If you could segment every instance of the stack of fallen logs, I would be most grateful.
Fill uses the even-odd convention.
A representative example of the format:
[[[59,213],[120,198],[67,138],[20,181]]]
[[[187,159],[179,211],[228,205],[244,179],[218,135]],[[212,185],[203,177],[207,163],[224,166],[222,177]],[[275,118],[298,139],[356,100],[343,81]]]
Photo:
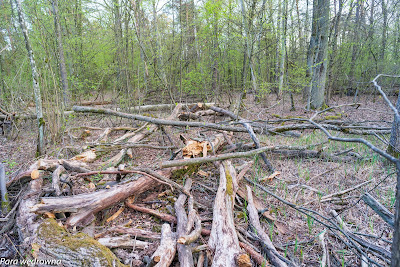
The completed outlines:
[[[357,154],[349,155],[350,151],[346,151],[347,157],[325,154],[322,148],[317,151],[309,150],[309,147],[269,146],[262,147],[255,133],[275,133],[307,128],[302,126],[268,129],[247,121],[228,111],[211,105],[197,105],[185,112],[181,112],[182,107],[179,103],[167,119],[160,119],[110,110],[75,106],[73,111],[105,114],[143,121],[150,124],[122,136],[109,145],[109,152],[119,148],[120,152],[103,164],[110,169],[95,172],[88,163],[96,161],[96,145],[92,145],[90,149],[68,160],[48,159],[40,159],[23,172],[7,182],[7,189],[30,183],[12,210],[13,214],[0,232],[4,233],[16,225],[22,243],[20,247],[29,258],[54,258],[62,261],[64,266],[124,266],[108,248],[124,247],[145,248],[150,242],[141,240],[160,240],[160,244],[156,251],[146,261],[146,266],[169,266],[177,256],[180,266],[226,266],[251,266],[255,263],[261,266],[286,266],[295,265],[277,251],[260,223],[258,212],[262,208],[255,202],[251,188],[247,186],[239,193],[239,184],[251,166],[251,161],[240,168],[239,174],[229,159],[260,155],[268,171],[273,172],[274,168],[267,157],[267,153],[285,154],[287,156],[321,157],[331,160],[357,160],[361,157]],[[133,148],[142,147],[161,149],[166,148],[138,143],[159,127],[168,135],[169,130],[161,125],[191,127],[201,127],[221,131],[211,140],[202,140],[184,139],[185,147],[176,151],[171,159],[161,163],[159,171],[143,166],[127,170],[121,163],[126,156],[131,156]],[[198,204],[191,193],[192,179],[187,176],[183,186],[172,179],[171,173],[189,166],[212,162],[219,171],[219,185],[214,199],[212,224],[211,229],[203,228],[202,219],[195,208]],[[101,233],[90,236],[79,233],[72,234],[76,229],[90,225],[95,221],[97,213],[115,205],[123,201],[126,207],[157,217],[166,223],[162,224],[161,234],[124,225],[112,227]],[[165,185],[179,192],[174,208],[175,216],[136,205],[133,198],[160,185]],[[90,193],[72,195],[74,179],[97,174],[115,175],[116,183]],[[252,240],[258,240],[262,246],[261,250],[247,241],[239,233],[234,221],[234,206],[237,193],[241,197],[246,199]],[[215,123],[187,121],[214,114],[222,114],[228,116],[243,127]],[[228,132],[249,132],[253,144],[233,144]],[[104,141],[114,129],[106,129],[96,141]],[[45,176],[51,172],[51,185],[45,184]],[[134,179],[121,179],[126,175],[135,175]],[[225,148],[228,153],[217,154],[226,144]],[[184,159],[174,160],[181,151]],[[171,139],[171,148],[177,148],[175,142]],[[124,209],[120,209],[113,217],[118,216]],[[265,253],[268,261],[262,256],[261,251]],[[247,150],[243,152],[233,152],[237,150]],[[210,236],[207,242],[204,236]],[[186,121],[176,120],[178,117]],[[112,236],[113,232],[120,236]]]

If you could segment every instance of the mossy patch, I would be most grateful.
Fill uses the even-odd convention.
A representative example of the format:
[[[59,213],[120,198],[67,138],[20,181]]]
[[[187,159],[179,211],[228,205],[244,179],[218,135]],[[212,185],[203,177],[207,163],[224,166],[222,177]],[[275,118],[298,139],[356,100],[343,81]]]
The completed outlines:
[[[186,168],[179,169],[172,172],[171,177],[171,179],[176,180],[180,179],[186,176],[189,176],[198,171],[200,164],[194,164],[196,165],[191,165]]]
[[[231,196],[232,198],[233,194],[233,182],[232,177],[227,167],[225,167],[226,184],[226,190],[227,194]]]
[[[37,235],[42,244],[41,247],[45,247],[45,252],[64,260],[74,261],[70,264],[80,266],[91,266],[98,262],[102,266],[124,266],[108,248],[102,245],[96,240],[83,233],[71,234],[67,232],[64,228],[60,227],[54,219],[45,219],[38,228]]]

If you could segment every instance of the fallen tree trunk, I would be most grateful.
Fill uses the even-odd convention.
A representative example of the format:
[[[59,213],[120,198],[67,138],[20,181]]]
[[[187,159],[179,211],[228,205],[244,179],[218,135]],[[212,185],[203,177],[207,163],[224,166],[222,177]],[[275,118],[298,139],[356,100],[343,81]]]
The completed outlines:
[[[111,115],[119,117],[131,119],[148,122],[155,124],[162,125],[166,125],[182,127],[197,127],[208,128],[217,130],[239,132],[247,132],[246,128],[242,128],[230,126],[225,126],[213,123],[199,122],[189,122],[168,120],[149,117],[138,115],[119,112],[108,109],[93,108],[87,107],[78,106],[74,106],[73,109],[75,112],[94,113],[102,114]]]
[[[235,169],[229,161],[224,161],[220,166],[220,178],[218,190],[215,198],[213,210],[213,220],[210,238],[208,243],[210,248],[214,253],[212,264],[212,266],[218,267],[227,266],[236,266],[235,257],[240,254],[241,254],[239,242],[234,223],[234,218],[233,211],[235,195],[238,187]]]
[[[383,220],[393,228],[394,228],[394,215],[368,193],[366,193],[362,196],[362,200],[378,214]]]
[[[259,221],[258,212],[254,205],[252,192],[249,186],[246,186],[247,190],[247,197],[248,203],[247,208],[251,225],[254,227],[256,234],[260,239],[262,244],[265,248],[265,252],[266,252],[268,258],[273,265],[279,267],[287,267],[287,264],[279,258],[279,255],[267,234],[264,231]]]
[[[16,222],[20,239],[24,242],[19,246],[26,259],[34,262],[36,260],[54,260],[53,265],[74,266],[124,266],[109,249],[105,247],[92,238],[85,234],[79,233],[74,235],[70,234],[53,219],[42,219],[37,215],[31,211],[31,207],[37,203],[41,192],[43,179],[39,178],[30,182],[28,189],[21,201],[18,211]]]
[[[48,211],[53,213],[70,212],[73,214],[67,219],[66,226],[81,226],[86,225],[93,221],[96,213],[121,201],[122,201],[132,195],[138,195],[147,190],[151,189],[159,183],[155,180],[145,176],[141,176],[138,180],[129,182],[125,184],[120,184],[108,189],[100,190],[93,193],[82,194],[71,196],[53,198],[49,197],[41,199],[41,204],[37,204],[32,207],[32,212],[43,213]]]
[[[187,234],[186,229],[188,222],[188,218],[184,206],[187,196],[184,194],[180,194],[175,204],[175,210],[177,221],[177,237],[179,237]],[[182,244],[178,244],[177,246],[179,261],[181,266],[194,266],[193,259],[192,250],[188,245]],[[189,192],[191,188],[192,184],[192,179],[188,178],[185,183],[184,189]]]

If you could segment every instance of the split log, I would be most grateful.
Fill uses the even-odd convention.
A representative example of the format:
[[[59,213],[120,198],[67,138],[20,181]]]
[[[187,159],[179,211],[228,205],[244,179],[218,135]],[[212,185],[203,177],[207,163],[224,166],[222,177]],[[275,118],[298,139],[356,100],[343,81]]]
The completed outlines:
[[[173,260],[176,253],[176,238],[175,234],[171,231],[171,228],[169,224],[163,224],[161,232],[161,241],[160,245],[152,256],[151,258],[151,262],[150,266],[165,267],[169,267],[171,264]],[[181,266],[188,266],[186,265],[182,265],[182,263],[181,262]]]
[[[61,195],[60,184],[60,176],[65,170],[65,168],[61,165],[59,165],[53,173],[52,176],[52,186],[55,191],[57,197]]]
[[[107,237],[99,238],[97,241],[101,244],[109,248],[128,248],[133,249],[131,248],[138,249],[146,249],[149,247],[150,243],[144,241],[132,239],[133,238],[129,235],[124,235],[120,236],[112,237]]]
[[[256,148],[260,148],[261,146],[259,141],[251,125],[243,119],[231,112],[218,107],[212,106],[210,109],[224,114],[230,117],[235,120],[239,120],[239,124],[240,123],[245,127],[248,132],[254,143]],[[260,155],[266,165],[268,169],[271,173],[275,171],[272,165],[267,158],[264,152],[263,151]]]
[[[287,267],[287,264],[282,260],[281,260],[279,255],[276,249],[272,243],[269,237],[265,232],[262,227],[259,221],[258,212],[254,205],[253,197],[251,189],[249,186],[246,186],[247,190],[247,195],[248,203],[247,208],[249,215],[249,219],[251,224],[254,228],[258,237],[259,237],[262,244],[265,249],[267,256],[270,261],[274,266],[278,266]]]
[[[224,161],[220,166],[220,176],[219,187],[215,199],[213,211],[213,218],[211,234],[208,242],[210,249],[214,251],[214,255],[212,263],[212,266],[218,267],[227,266],[236,266],[235,257],[239,254],[241,254],[239,242],[234,223],[234,214],[233,216],[234,201],[238,185],[236,179],[236,172],[230,161]]]
[[[152,179],[142,175],[138,180],[129,182],[124,184],[119,184],[109,189],[105,189],[90,193],[55,198],[49,197],[41,199],[41,204],[33,205],[32,210],[33,212],[44,213],[48,211],[53,213],[68,212],[73,214],[67,219],[66,226],[83,226],[88,224],[94,220],[96,213],[117,203],[133,195],[138,195],[147,190],[153,188],[159,183]]]
[[[393,228],[394,228],[394,215],[380,203],[368,193],[366,193],[362,196],[362,200],[370,207],[387,223]]]
[[[183,236],[188,234],[186,230],[188,223],[188,218],[184,206],[187,196],[184,194],[180,194],[175,204],[175,210],[177,221],[177,237]],[[180,243],[177,246],[178,254],[180,265],[189,267],[194,265],[193,261],[193,257],[191,248],[187,245]],[[189,177],[185,183],[184,189],[189,192],[192,185],[192,181]]]

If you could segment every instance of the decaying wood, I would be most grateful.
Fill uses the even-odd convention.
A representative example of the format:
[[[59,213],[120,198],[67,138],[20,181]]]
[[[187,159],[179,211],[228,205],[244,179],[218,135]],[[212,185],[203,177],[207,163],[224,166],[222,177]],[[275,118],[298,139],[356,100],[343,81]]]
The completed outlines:
[[[141,176],[138,180],[129,182],[124,184],[119,184],[108,189],[101,190],[91,193],[55,198],[42,198],[41,203],[33,206],[32,211],[39,213],[51,212],[55,213],[66,212],[71,212],[72,214],[67,221],[67,226],[87,225],[95,219],[94,215],[99,211],[115,204],[133,195],[137,195],[152,188],[158,184],[156,181],[145,176]]]
[[[239,124],[240,122],[246,129],[254,143],[256,148],[260,148],[262,146],[261,145],[251,125],[243,119],[231,112],[218,107],[212,106],[211,105],[210,109],[220,113],[222,113],[230,117],[235,120],[239,120]],[[271,172],[275,171],[272,165],[267,158],[265,153],[263,151],[260,155],[267,167],[270,172]]]
[[[128,248],[133,249],[131,248],[138,249],[145,249],[149,247],[150,243],[144,241],[133,239],[130,235],[126,234],[127,235],[123,235],[114,237],[107,237],[99,238],[97,241],[101,244],[109,248],[119,248],[117,247],[124,248]]]
[[[188,223],[188,218],[184,207],[187,197],[185,194],[180,194],[175,204],[175,210],[177,221],[177,238],[188,234],[186,230]],[[194,266],[193,259],[192,251],[190,247],[183,243],[178,243],[177,246],[179,261],[182,266]],[[188,178],[185,183],[184,189],[189,192],[191,188],[192,184],[192,179]]]
[[[113,157],[106,161],[105,164],[107,166],[111,166],[115,167],[119,165],[127,154],[127,150],[126,148],[122,148],[120,152]]]
[[[394,228],[394,215],[380,203],[368,193],[366,193],[362,196],[362,200],[371,208],[387,223],[393,228]]]
[[[323,231],[323,232],[319,234],[318,239],[319,242],[321,246],[323,254],[320,262],[320,266],[323,267],[330,266],[327,246],[325,242],[325,234],[326,230]]]
[[[280,259],[279,255],[276,249],[272,243],[269,237],[265,232],[262,227],[259,221],[258,212],[254,205],[252,192],[250,187],[246,185],[247,191],[247,195],[248,203],[247,208],[249,216],[249,221],[256,231],[256,234],[260,239],[265,249],[267,256],[270,261],[274,266],[278,266],[287,267],[286,263]]]
[[[145,239],[157,240],[161,238],[160,234],[145,230],[131,227],[117,226],[106,230],[108,231],[106,232],[113,232],[121,234],[128,234],[128,235],[140,238]]]
[[[175,233],[172,232],[169,224],[163,224],[161,232],[161,241],[160,245],[152,256],[151,261],[156,265],[150,264],[150,266],[165,267],[169,267],[173,260],[177,249],[176,242],[176,238]],[[186,265],[182,265],[181,263],[181,266],[188,266]]]
[[[240,247],[246,251],[256,263],[260,266],[266,266],[264,267],[270,266],[267,262],[267,260],[259,253],[253,249],[253,248],[246,244],[242,242],[239,242]]]
[[[65,170],[65,168],[61,165],[59,165],[53,173],[52,176],[52,186],[55,191],[57,197],[61,195],[60,184],[60,176]]]
[[[186,230],[187,235],[180,236],[178,240],[177,239],[177,243],[186,245],[190,244],[194,242],[200,237],[202,228],[201,225],[201,220],[199,216],[195,210],[190,211],[188,217],[188,225],[195,225],[195,229],[191,232],[189,232],[191,227],[187,227]],[[193,221],[193,223],[189,223],[189,222]]]
[[[103,246],[95,240],[86,235],[82,234],[72,235],[68,233],[53,219],[43,219],[31,211],[31,207],[37,203],[42,187],[43,179],[39,178],[30,182],[28,189],[19,206],[16,223],[20,237],[23,242],[19,247],[23,252],[27,259],[55,259],[60,260],[64,266],[81,266],[85,265],[98,266],[107,266],[110,262],[114,262],[116,266],[124,266],[109,249]]]
[[[224,161],[220,166],[220,177],[218,190],[215,198],[213,210],[213,217],[212,228],[210,238],[208,243],[210,248],[214,253],[212,264],[212,266],[236,266],[235,257],[241,253],[240,250],[239,242],[234,223],[234,217],[233,212],[235,195],[238,187],[235,170],[230,161]]]

